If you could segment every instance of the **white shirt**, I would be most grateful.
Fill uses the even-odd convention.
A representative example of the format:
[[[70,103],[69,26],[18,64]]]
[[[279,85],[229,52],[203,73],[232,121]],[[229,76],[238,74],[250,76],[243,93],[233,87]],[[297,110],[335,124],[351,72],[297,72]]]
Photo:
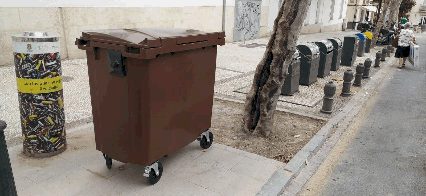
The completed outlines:
[[[412,30],[408,29],[402,29],[399,35],[398,46],[405,47],[409,47],[412,42],[411,41],[414,37],[414,32]]]

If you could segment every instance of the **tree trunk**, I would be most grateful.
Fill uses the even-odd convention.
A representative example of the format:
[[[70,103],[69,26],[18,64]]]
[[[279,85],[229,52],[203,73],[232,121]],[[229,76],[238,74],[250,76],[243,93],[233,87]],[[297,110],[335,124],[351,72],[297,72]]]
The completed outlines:
[[[287,70],[296,49],[297,41],[309,7],[312,0],[285,0],[274,23],[274,29],[267,46],[263,58],[258,65],[254,77],[253,83],[249,92],[246,97],[245,108],[243,118],[242,131],[249,133],[258,133],[265,137],[269,136],[271,130],[273,125],[272,120],[279,96],[281,92],[281,88],[287,75]]]
[[[394,11],[393,21],[399,23],[399,16],[398,18],[399,14],[399,9],[403,0],[397,0],[397,4]]]
[[[383,0],[383,4],[384,6],[382,11],[379,17],[379,19],[373,33],[373,37],[370,49],[374,48],[376,45],[376,44],[380,30],[383,26],[383,23],[385,18],[386,10],[388,10],[390,3],[391,0]]]
[[[375,18],[376,18],[374,24],[377,25],[378,23],[381,12],[382,2],[382,0],[380,0],[379,3],[377,15]]]
[[[387,24],[391,25],[392,24],[396,22],[396,18],[395,15],[397,16],[397,15],[399,12],[399,6],[402,0],[393,0],[390,6],[390,10],[389,19]]]

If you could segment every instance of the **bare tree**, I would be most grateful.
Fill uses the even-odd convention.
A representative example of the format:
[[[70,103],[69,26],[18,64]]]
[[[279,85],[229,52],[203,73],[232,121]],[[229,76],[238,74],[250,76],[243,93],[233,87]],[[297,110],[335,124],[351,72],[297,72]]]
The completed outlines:
[[[378,21],[373,33],[373,37],[371,45],[371,49],[375,47],[376,45],[376,44],[380,30],[384,25],[385,15],[386,17],[386,12],[388,9],[390,5],[392,0],[383,0],[383,9],[380,14]]]
[[[278,99],[281,92],[281,88],[287,75],[287,70],[296,49],[296,44],[299,37],[300,31],[306,17],[308,9],[312,0],[285,0],[274,23],[274,29],[267,46],[263,57],[257,67],[251,89],[247,95],[245,104],[245,108],[243,118],[242,131],[249,133],[255,132],[260,134],[265,137],[268,137],[272,128],[273,122],[272,122]]]

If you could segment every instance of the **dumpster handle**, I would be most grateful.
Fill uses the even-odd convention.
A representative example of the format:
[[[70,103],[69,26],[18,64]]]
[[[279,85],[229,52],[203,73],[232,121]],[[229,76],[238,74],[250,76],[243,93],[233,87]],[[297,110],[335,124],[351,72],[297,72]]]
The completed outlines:
[[[78,47],[79,49],[86,50],[90,50],[88,51],[92,50],[92,47],[90,45],[90,40],[82,40],[77,38],[75,43]]]

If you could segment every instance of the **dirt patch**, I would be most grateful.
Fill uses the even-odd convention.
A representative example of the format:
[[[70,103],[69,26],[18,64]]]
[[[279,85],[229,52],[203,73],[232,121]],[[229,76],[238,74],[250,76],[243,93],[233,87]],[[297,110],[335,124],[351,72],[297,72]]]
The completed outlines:
[[[211,129],[214,134],[214,141],[221,144],[269,158],[277,160],[286,163],[301,149],[306,145],[309,141],[321,128],[326,122],[324,121],[287,113],[276,111],[274,117],[274,126],[269,138],[264,138],[254,135],[246,134],[240,130],[242,119],[242,113],[244,105],[240,103],[226,101],[218,99],[214,99],[212,122],[212,127]]]

